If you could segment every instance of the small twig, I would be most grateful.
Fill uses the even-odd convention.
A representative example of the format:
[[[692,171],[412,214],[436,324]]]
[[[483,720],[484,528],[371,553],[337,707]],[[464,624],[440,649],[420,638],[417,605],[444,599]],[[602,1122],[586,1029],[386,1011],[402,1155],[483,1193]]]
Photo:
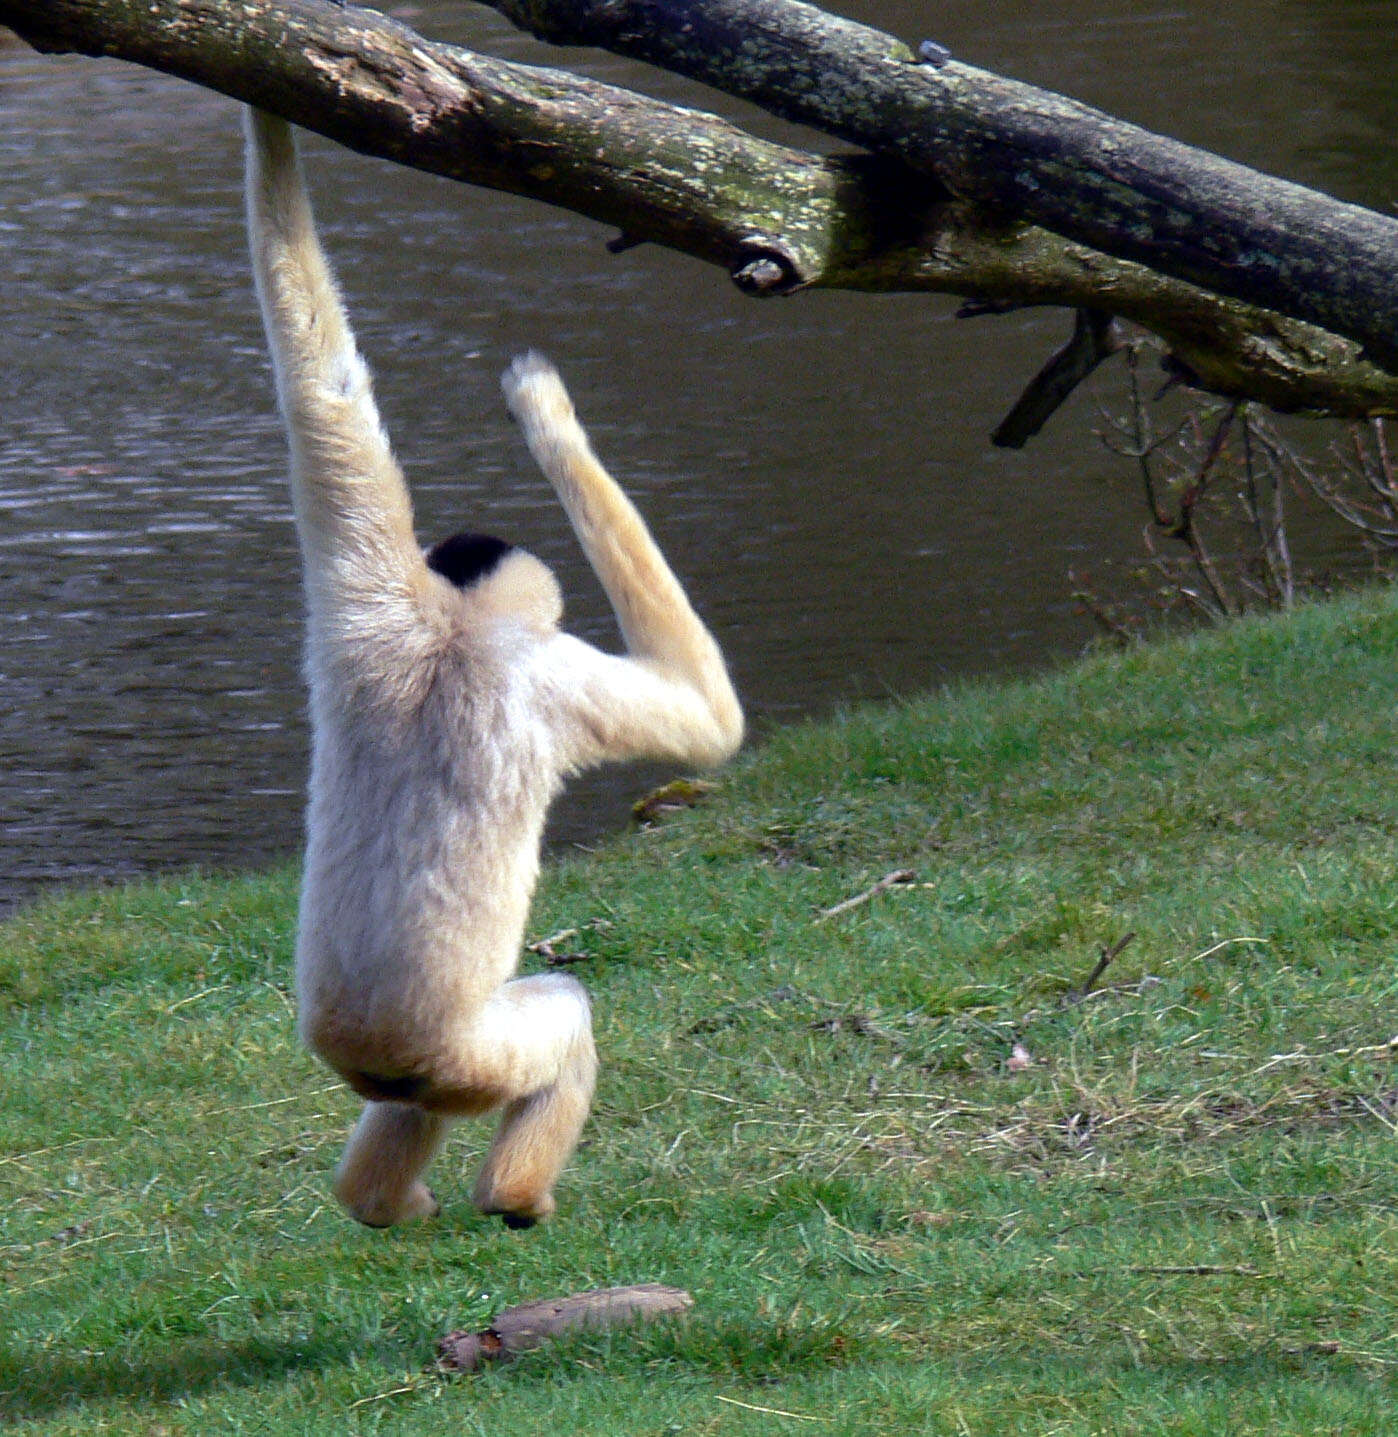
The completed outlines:
[[[548,952],[543,955],[546,967],[563,967],[588,961],[591,955],[581,951],[563,952],[565,953]]]
[[[386,1400],[395,1396],[407,1394],[418,1390],[422,1386],[422,1382],[415,1382],[359,1399],[349,1404],[347,1410],[352,1410],[372,1403]]]
[[[568,928],[548,937],[526,945],[527,950],[543,958],[546,966],[553,967],[566,966],[587,960],[589,955],[582,951],[573,951],[559,952],[556,945],[577,937],[579,932],[578,928]]]
[[[1242,496],[1244,507],[1258,543],[1261,568],[1264,575],[1269,600],[1290,609],[1294,599],[1294,570],[1285,523],[1283,476],[1265,445],[1255,442],[1256,427],[1247,408],[1241,410],[1241,432],[1243,455],[1243,473],[1246,483]]]
[[[1395,472],[1393,463],[1388,450],[1385,422],[1380,416],[1369,420],[1374,435],[1378,462],[1378,470],[1382,477],[1382,486],[1380,491],[1384,496],[1391,497],[1398,491],[1398,483],[1395,483]]]
[[[897,1037],[876,1025],[866,1014],[859,1012],[853,1012],[846,1014],[838,1014],[829,1018],[814,1021],[809,1026],[814,1031],[821,1031],[836,1035],[847,1027],[850,1032],[886,1042],[901,1050],[905,1046]]]
[[[715,1393],[715,1400],[750,1411],[770,1415],[775,1415],[792,1419],[818,1423],[830,1420],[822,1417],[799,1413],[752,1404]]]
[[[900,869],[891,872],[864,891],[829,908],[823,909],[814,921],[818,923],[863,904],[894,886],[914,882],[916,877],[912,870]]]
[[[1374,1118],[1387,1128],[1391,1134],[1398,1136],[1398,1125],[1393,1118],[1379,1109],[1366,1097],[1360,1095],[1358,1100],[1361,1106]]]
[[[1188,420],[1184,418],[1167,433],[1156,434],[1151,410],[1140,379],[1139,366],[1141,346],[1138,342],[1125,345],[1124,353],[1127,371],[1130,406],[1130,418],[1118,418],[1106,415],[1108,422],[1121,438],[1114,441],[1104,432],[1098,436],[1108,449],[1136,462],[1148,508],[1155,526],[1163,530],[1169,527],[1172,521],[1161,497],[1161,483],[1153,466],[1154,457],[1167,449],[1187,426]]]
[[[1246,936],[1240,936],[1221,940],[1191,957],[1188,962],[1193,963],[1209,957],[1228,947],[1241,944],[1248,945],[1268,946],[1269,940],[1260,937]]]
[[[542,956],[549,957],[559,944],[579,936],[579,928],[571,927],[559,931],[549,936],[526,945],[527,951]]]
[[[1071,597],[1082,606],[1087,613],[1107,635],[1123,646],[1134,643],[1138,635],[1117,613],[1090,588],[1087,576],[1069,568],[1068,579],[1072,586]]]
[[[226,990],[231,985],[225,984],[219,984],[205,989],[185,997],[166,1007],[164,1011],[167,1016],[171,1015],[179,1009],[212,994]]]
[[[1314,1053],[1299,1049],[1286,1053],[1273,1054],[1264,1064],[1253,1070],[1249,1076],[1257,1076],[1277,1066],[1295,1062],[1309,1062],[1340,1058],[1351,1058],[1382,1055],[1391,1056],[1398,1055],[1398,1034],[1385,1042],[1369,1045],[1346,1047]]]
[[[1075,1003],[1083,1001],[1090,993],[1107,968],[1135,937],[1135,932],[1131,930],[1110,947],[1102,947],[1098,961],[1079,990],[1070,996],[1069,1001]]]
[[[1204,499],[1215,466],[1222,453],[1234,420],[1242,401],[1234,400],[1224,410],[1192,480],[1181,493],[1176,523],[1169,531],[1170,536],[1184,543],[1188,547],[1198,573],[1209,592],[1209,600],[1217,613],[1226,616],[1236,614],[1237,607],[1218,573],[1217,567],[1195,521],[1196,511]]]
[[[554,967],[565,966],[589,960],[592,955],[585,951],[577,950],[559,952],[559,946],[579,937],[582,930],[577,927],[570,927],[525,945],[525,950],[543,958],[547,966]],[[611,926],[608,920],[596,917],[582,926],[595,933]]]

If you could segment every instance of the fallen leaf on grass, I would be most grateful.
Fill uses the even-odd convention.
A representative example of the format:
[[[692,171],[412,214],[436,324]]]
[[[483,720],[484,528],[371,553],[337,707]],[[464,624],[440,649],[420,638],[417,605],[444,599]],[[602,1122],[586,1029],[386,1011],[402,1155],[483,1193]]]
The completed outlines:
[[[715,783],[694,779],[677,779],[650,792],[634,804],[631,811],[634,821],[642,825],[651,823],[667,814],[689,807],[694,807],[716,788]]]

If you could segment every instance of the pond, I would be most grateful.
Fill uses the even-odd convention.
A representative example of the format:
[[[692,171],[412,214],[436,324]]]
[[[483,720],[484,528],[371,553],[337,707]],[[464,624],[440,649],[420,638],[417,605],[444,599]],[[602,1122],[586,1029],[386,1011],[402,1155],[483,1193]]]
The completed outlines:
[[[513,352],[537,345],[560,364],[601,454],[636,497],[728,654],[757,729],[850,701],[918,690],[960,676],[1028,670],[1077,652],[1094,636],[1069,574],[1125,575],[1140,561],[1143,508],[1121,465],[1094,440],[1094,393],[1080,394],[1025,452],[995,451],[986,437],[1070,324],[1058,311],[959,322],[950,298],[816,294],[778,302],[743,299],[720,272],[649,247],[610,256],[605,231],[572,215],[367,161],[312,138],[306,148],[319,215],[428,537],[472,526],[520,540],[559,569],[577,630],[611,643],[606,605],[499,403],[498,374]],[[306,742],[298,664],[300,599],[279,429],[243,251],[237,106],[208,92],[122,64],[41,57],[12,44],[0,49],[0,235],[6,380],[0,415],[0,763],[3,767],[0,904],[57,883],[202,867],[252,867],[292,854],[299,843]],[[930,9],[884,0],[846,11],[914,40],[928,35],[970,62],[1071,94],[1124,117],[1381,210],[1398,194],[1398,111],[1387,4],[1244,0],[1237,5],[943,4]],[[745,107],[614,57],[545,50],[484,9],[436,0],[402,11],[424,33],[512,58],[581,66],[594,75],[748,118]],[[619,823],[649,776],[631,771],[586,783],[559,808],[554,841],[583,841]]]

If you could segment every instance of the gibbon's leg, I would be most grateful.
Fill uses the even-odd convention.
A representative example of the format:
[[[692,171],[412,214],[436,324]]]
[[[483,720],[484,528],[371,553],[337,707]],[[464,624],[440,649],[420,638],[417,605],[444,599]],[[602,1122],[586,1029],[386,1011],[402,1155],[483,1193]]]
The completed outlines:
[[[490,998],[474,1022],[452,1073],[444,1073],[435,1096],[444,1109],[481,1112],[504,1103],[504,1115],[476,1184],[473,1200],[484,1212],[502,1215],[509,1226],[526,1227],[553,1212],[552,1188],[572,1152],[590,1109],[597,1068],[588,1001],[581,985],[566,975],[544,974],[508,981]],[[358,1221],[377,1227],[436,1213],[439,1205],[420,1177],[446,1136],[452,1115],[400,1102],[368,1102],[347,1146],[335,1179],[335,1196]]]
[[[554,1211],[552,1189],[575,1146],[590,1109],[597,1069],[587,996],[580,984],[563,974],[542,974],[506,982],[488,1002],[475,1025],[469,1063],[475,1077],[506,1103],[503,1117],[474,1188],[473,1201],[484,1212],[502,1214],[508,1226],[527,1227]]]
[[[371,1227],[385,1227],[411,1218],[436,1216],[440,1204],[419,1177],[442,1144],[451,1118],[406,1103],[370,1101],[349,1140],[335,1177],[334,1190],[339,1201],[359,1221]]]
[[[558,1082],[534,1095],[508,1104],[474,1188],[472,1201],[485,1214],[500,1214],[508,1227],[529,1227],[554,1213],[553,1188],[577,1142],[589,1112],[597,1068],[595,1057],[588,1060],[580,1058]]]
[[[542,355],[532,352],[515,359],[501,380],[505,398],[538,465],[552,484],[615,611],[630,658],[693,689],[703,699],[704,715],[683,738],[686,752],[694,761],[710,766],[735,752],[743,734],[743,715],[717,643],[695,611],[635,506],[597,459],[558,373]]]

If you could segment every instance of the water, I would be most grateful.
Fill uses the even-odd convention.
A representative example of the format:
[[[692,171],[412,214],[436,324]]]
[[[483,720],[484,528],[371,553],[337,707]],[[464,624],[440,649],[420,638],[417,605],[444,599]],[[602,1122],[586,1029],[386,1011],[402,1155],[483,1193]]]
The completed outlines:
[[[995,452],[985,438],[1069,324],[1064,314],[1029,312],[963,324],[947,298],[819,295],[762,303],[741,298],[722,274],[650,247],[610,257],[604,230],[566,214],[369,162],[312,139],[307,148],[318,209],[428,536],[474,526],[524,541],[560,570],[578,630],[610,643],[607,608],[498,402],[497,374],[514,351],[535,344],[558,360],[602,454],[632,490],[728,653],[757,729],[847,700],[919,689],[958,675],[1030,669],[1081,648],[1093,631],[1072,600],[1068,571],[1114,572],[1138,560],[1142,511],[1119,466],[1092,443],[1092,397],[1079,397],[1025,453]],[[299,841],[306,744],[298,666],[300,604],[278,426],[242,248],[237,107],[199,89],[117,63],[51,58],[0,48],[0,324],[5,365],[0,438],[0,903],[49,884],[182,868],[255,866],[294,852]],[[929,36],[974,63],[1064,91],[1125,117],[1382,210],[1398,196],[1398,97],[1384,3],[1184,3],[1161,9],[1090,3],[915,6],[884,0],[851,12],[913,40]],[[410,17],[423,32],[515,58],[579,63],[521,37],[491,12],[433,0]],[[559,811],[555,838],[576,841],[615,825],[649,775],[631,772],[588,784]],[[588,73],[748,117],[752,111],[615,57],[584,55]]]

